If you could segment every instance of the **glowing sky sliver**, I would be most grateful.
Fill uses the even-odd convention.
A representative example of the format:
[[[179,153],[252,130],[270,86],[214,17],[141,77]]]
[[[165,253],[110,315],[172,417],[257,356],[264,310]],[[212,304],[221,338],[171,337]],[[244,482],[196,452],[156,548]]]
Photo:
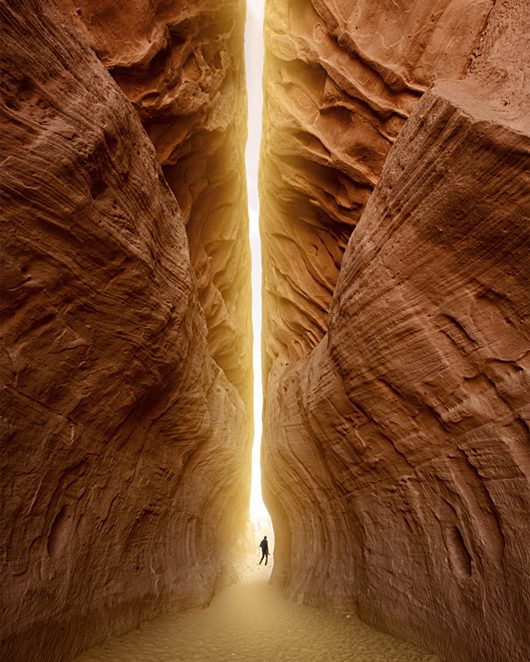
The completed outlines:
[[[261,490],[260,449],[262,430],[262,405],[263,399],[261,377],[261,253],[259,225],[258,169],[261,138],[261,123],[263,99],[262,86],[263,57],[264,53],[263,34],[264,0],[248,0],[245,45],[245,52],[249,116],[248,129],[248,140],[246,150],[246,168],[249,210],[249,228],[252,259],[252,313],[254,338],[253,351],[254,385],[254,422],[255,427],[252,457],[252,475],[250,509],[251,520],[255,521],[259,518],[270,519],[262,499]]]

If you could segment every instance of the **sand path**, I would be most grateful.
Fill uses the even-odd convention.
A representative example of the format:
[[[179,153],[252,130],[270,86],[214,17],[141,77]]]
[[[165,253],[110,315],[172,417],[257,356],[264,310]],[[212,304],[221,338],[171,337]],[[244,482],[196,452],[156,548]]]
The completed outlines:
[[[345,662],[437,662],[437,658],[408,644],[372,629],[351,615],[332,612],[290,602],[268,583],[270,569],[262,568],[252,569],[244,583],[228,587],[215,597],[210,606],[160,618],[144,624],[138,629],[119,638],[112,639],[78,657],[76,662],[231,662]]]

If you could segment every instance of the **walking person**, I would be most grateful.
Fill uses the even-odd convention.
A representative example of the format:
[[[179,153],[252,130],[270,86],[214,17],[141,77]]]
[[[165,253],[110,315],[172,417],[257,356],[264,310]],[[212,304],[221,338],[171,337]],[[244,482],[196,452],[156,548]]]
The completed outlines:
[[[268,561],[269,552],[267,536],[264,536],[263,540],[260,543],[260,547],[262,551],[262,556],[259,562],[260,566],[262,562],[265,558],[265,564],[263,565],[267,565]]]

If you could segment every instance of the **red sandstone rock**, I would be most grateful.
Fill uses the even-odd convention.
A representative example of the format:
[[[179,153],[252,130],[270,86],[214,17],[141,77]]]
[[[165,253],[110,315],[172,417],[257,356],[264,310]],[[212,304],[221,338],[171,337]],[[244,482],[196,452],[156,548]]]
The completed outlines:
[[[237,0],[196,0],[191,3],[168,3],[164,0],[136,0],[120,4],[103,0],[59,0],[59,4],[80,35],[95,51],[136,109],[149,136],[154,144],[167,181],[178,201],[185,219],[192,264],[196,274],[200,301],[206,316],[210,353],[241,394],[250,412],[252,408],[251,382],[252,368],[250,282],[245,173],[243,167],[246,130],[246,98],[243,59],[244,1]]]
[[[345,247],[379,177],[389,149],[421,95],[435,78],[464,76],[479,41],[494,0],[466,0],[459,2],[412,0],[386,2],[375,10],[373,0],[304,0],[297,2],[268,0],[266,26],[265,111],[261,205],[263,215],[265,370],[280,355],[292,360],[304,357],[321,340],[327,329],[327,318]]]
[[[0,635],[3,661],[62,661],[112,632],[123,631],[167,608],[206,603],[228,563],[226,539],[236,539],[246,525],[248,435],[244,407],[238,393],[208,354],[207,329],[190,260],[184,217],[162,174],[154,149],[133,109],[93,52],[83,44],[50,3],[33,0],[1,0],[3,50],[1,61],[2,170],[0,176],[0,207],[2,211],[1,425],[0,468],[2,572]]]
[[[530,456],[529,452],[530,368],[530,201],[529,188],[530,150],[528,36],[530,28],[526,3],[508,0],[497,3],[482,31],[481,45],[464,81],[439,81],[418,103],[385,163],[383,174],[348,245],[331,308],[328,333],[305,360],[291,361],[293,353],[280,346],[268,380],[265,464],[266,500],[274,520],[276,542],[273,580],[298,599],[356,609],[370,623],[414,641],[454,662],[530,660],[530,523]],[[297,251],[314,259],[312,247],[298,240]],[[283,279],[299,286],[295,270],[285,270]],[[268,228],[278,221],[267,216],[267,206],[263,221]],[[300,290],[309,289],[302,271]],[[313,181],[306,170],[308,196]]]

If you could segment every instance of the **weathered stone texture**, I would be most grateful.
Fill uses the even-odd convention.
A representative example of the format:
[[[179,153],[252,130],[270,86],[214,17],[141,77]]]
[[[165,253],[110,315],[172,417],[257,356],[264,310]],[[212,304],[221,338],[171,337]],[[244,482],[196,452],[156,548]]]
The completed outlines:
[[[59,4],[82,38],[92,47],[136,109],[149,136],[154,144],[167,181],[181,207],[186,224],[192,264],[196,274],[200,301],[206,315],[210,353],[239,391],[251,410],[251,378],[252,368],[248,231],[245,175],[243,167],[246,127],[246,98],[243,59],[244,1],[240,0],[199,0],[191,3],[143,0],[115,4],[106,0],[59,0]]]
[[[268,0],[266,23],[265,113],[262,165],[261,204],[263,215],[264,290],[265,370],[280,355],[292,360],[305,356],[325,335],[329,308],[346,244],[379,177],[390,147],[421,95],[435,78],[464,76],[483,30],[494,0],[467,0],[457,2],[413,0],[379,3],[375,10],[373,0],[347,0],[340,2],[325,0]]]
[[[492,10],[465,80],[437,82],[417,104],[384,165],[383,173],[349,242],[331,305],[328,332],[306,360],[292,361],[293,353],[283,349],[271,367],[266,402],[266,446],[264,452],[266,500],[274,520],[276,541],[274,580],[297,598],[354,609],[369,622],[422,645],[453,662],[522,662],[530,658],[530,523],[530,262],[530,150],[528,36],[528,6],[521,2],[506,0]],[[313,246],[296,237],[297,251],[313,263]],[[278,221],[266,209],[262,220],[267,229]],[[313,196],[312,180],[305,170],[297,182],[307,175],[306,198]],[[357,84],[355,64],[343,74]],[[285,269],[285,278],[297,283],[297,272]],[[342,127],[346,144],[356,129]],[[311,294],[307,280],[299,288]],[[313,287],[317,301],[322,289]]]
[[[1,116],[2,140],[0,187],[2,271],[1,278],[1,422],[0,471],[2,586],[0,601],[1,659],[17,661],[67,661],[79,650],[115,631],[125,630],[165,608],[205,604],[228,566],[226,539],[235,540],[244,530],[248,508],[248,432],[245,408],[236,389],[208,354],[208,332],[190,259],[183,214],[165,180],[154,149],[135,112],[93,52],[82,43],[51,3],[34,0],[2,0]]]

